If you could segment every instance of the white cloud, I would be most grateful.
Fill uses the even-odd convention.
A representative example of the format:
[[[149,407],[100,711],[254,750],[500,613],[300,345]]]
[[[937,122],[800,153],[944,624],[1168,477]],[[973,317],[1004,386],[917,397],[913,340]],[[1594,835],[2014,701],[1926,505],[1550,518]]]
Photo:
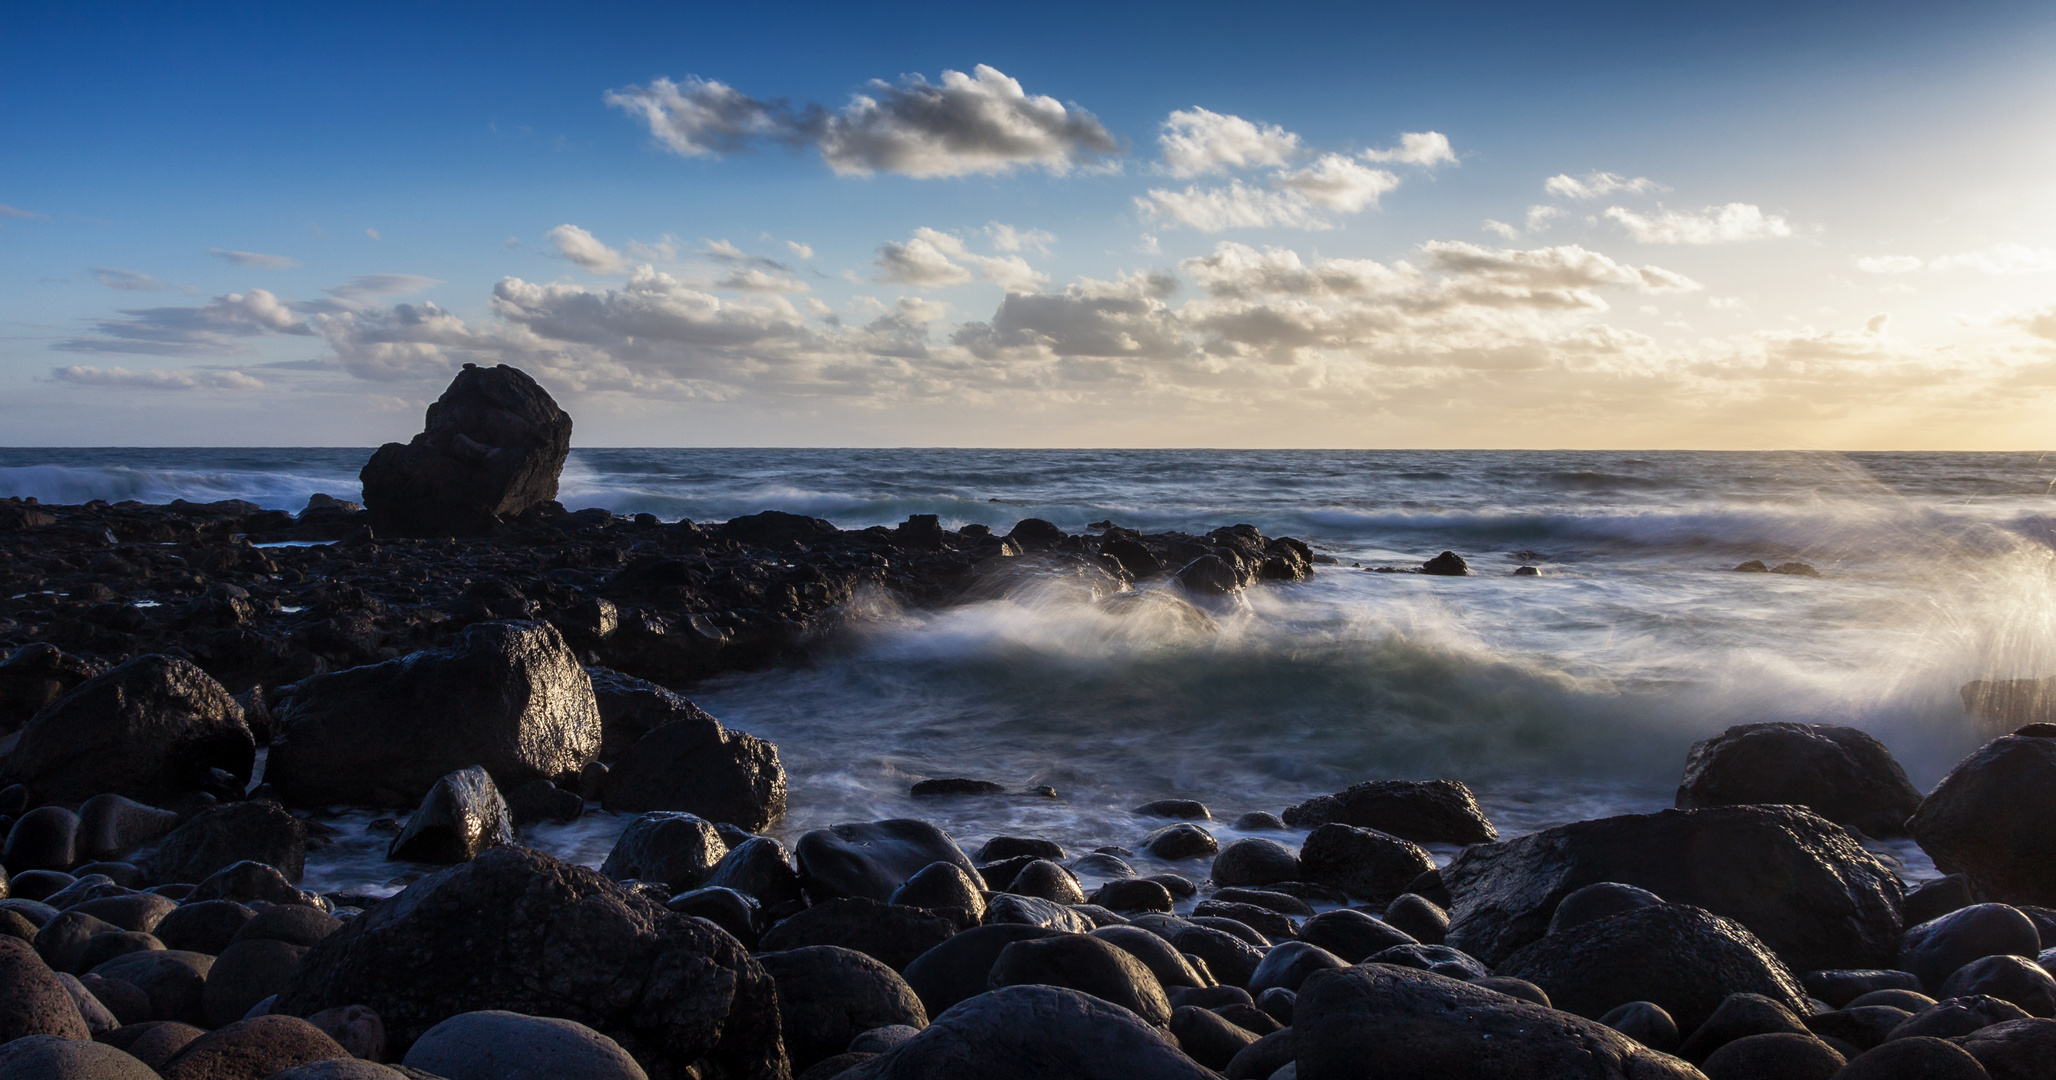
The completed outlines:
[[[1035,270],[1018,255],[986,256],[971,252],[960,237],[923,226],[905,244],[889,243],[881,246],[874,262],[880,269],[879,281],[921,287],[939,287],[965,284],[980,278],[998,284],[1010,291],[1033,292],[1048,282],[1047,276]]]
[[[557,254],[593,273],[604,275],[618,275],[625,272],[628,263],[622,253],[606,246],[585,229],[566,223],[549,230],[546,237]]]
[[[1017,80],[987,65],[977,65],[970,74],[946,69],[937,85],[916,74],[896,84],[876,80],[836,113],[814,104],[797,106],[754,99],[722,83],[693,77],[678,82],[663,79],[606,93],[604,101],[640,117],[663,146],[684,156],[730,153],[759,141],[815,147],[832,170],[849,176],[885,172],[921,178],[1003,173],[1026,167],[1062,174],[1123,149],[1091,113],[1044,95],[1028,95]]]
[[[1333,227],[1314,209],[1308,196],[1296,190],[1275,191],[1247,185],[1238,179],[1231,181],[1228,187],[1204,188],[1189,186],[1181,192],[1155,188],[1134,200],[1141,211],[1151,219],[1204,232],[1217,232],[1235,228],[1281,227],[1314,230]]]
[[[240,267],[260,269],[289,269],[300,265],[297,261],[287,256],[216,248],[209,248],[207,253]]]
[[[86,365],[75,365],[51,369],[51,379],[86,386],[126,389],[178,390],[209,389],[256,389],[264,385],[261,381],[243,372],[223,369],[154,369],[134,371],[119,367],[103,368]]]
[[[717,280],[715,286],[722,289],[751,292],[802,293],[810,291],[810,286],[790,275],[755,267],[748,267],[733,272]]]
[[[1386,161],[1430,167],[1440,164],[1456,164],[1458,160],[1446,136],[1438,132],[1403,132],[1399,147],[1385,150],[1367,150],[1360,155],[1369,161]]]
[[[109,288],[126,291],[159,291],[164,287],[150,275],[122,269],[101,267],[94,268],[92,272],[96,281]]]
[[[1638,242],[1649,243],[1705,245],[1791,236],[1793,230],[1782,216],[1766,215],[1758,206],[1738,202],[1704,209],[1699,212],[1664,210],[1646,216],[1617,206],[1607,209],[1602,216],[1620,223]]]
[[[1000,222],[990,222],[984,230],[991,238],[995,249],[1007,252],[1015,252],[1030,248],[1047,255],[1049,246],[1057,238],[1047,231],[1035,229],[1022,230]]]
[[[1376,204],[1381,195],[1399,186],[1399,178],[1388,171],[1368,168],[1340,155],[1329,154],[1323,156],[1310,168],[1276,174],[1277,182],[1285,188],[1300,192],[1317,205],[1325,209],[1345,213],[1354,213]]]
[[[1528,232],[1534,232],[1546,229],[1551,222],[1566,215],[1565,211],[1557,207],[1546,205],[1532,205],[1527,209],[1525,219]]]
[[[1494,219],[1486,219],[1482,225],[1483,229],[1509,240],[1518,238],[1521,234],[1521,230],[1516,226]]]
[[[1895,255],[1859,257],[1854,261],[1860,271],[1873,274],[1892,274],[1905,273],[1919,270],[1925,265],[1923,260],[1915,256]]]
[[[120,317],[94,322],[95,336],[76,337],[58,342],[51,348],[71,352],[198,356],[234,355],[251,351],[245,339],[270,334],[312,335],[313,330],[284,302],[266,290],[254,289],[247,293],[221,295],[198,307],[166,307],[121,310]]]
[[[2056,272],[2056,249],[2045,248],[2033,249],[2017,243],[1997,243],[1984,249],[1933,259],[1928,264],[1929,269],[1938,271],[1958,269],[1966,269],[1994,276]]]
[[[1580,178],[1561,173],[1547,179],[1544,184],[1546,192],[1560,197],[1578,199],[1592,199],[1620,193],[1639,194],[1668,189],[1646,177],[1626,178],[1610,172],[1591,172]]]
[[[1164,167],[1173,176],[1188,177],[1235,168],[1272,167],[1285,165],[1301,151],[1298,136],[1275,125],[1260,126],[1238,116],[1217,113],[1196,107],[1172,112],[1164,122],[1159,139]]]
[[[804,261],[813,260],[815,256],[815,250],[807,244],[795,241],[785,241],[786,247],[798,258]]]

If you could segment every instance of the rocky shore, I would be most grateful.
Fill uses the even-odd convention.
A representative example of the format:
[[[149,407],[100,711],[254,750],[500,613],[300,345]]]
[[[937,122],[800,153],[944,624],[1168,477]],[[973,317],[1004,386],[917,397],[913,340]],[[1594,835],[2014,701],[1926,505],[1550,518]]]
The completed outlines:
[[[297,516],[238,503],[52,506],[0,500],[0,863],[0,1077],[255,1080],[548,1077],[815,1080],[1586,1078],[1766,1080],[2056,1077],[2056,726],[2034,723],[1984,745],[1924,795],[1875,738],[1834,724],[1749,723],[1693,746],[1672,809],[1503,837],[1457,779],[1378,780],[1234,821],[1231,843],[1202,801],[1176,798],[1135,808],[1160,827],[1089,852],[1038,836],[951,836],[925,820],[854,821],[777,839],[787,780],[776,746],[710,717],[686,696],[705,676],[804,658],[867,602],[939,607],[1044,579],[1087,591],[1111,611],[1168,604],[1198,620],[1239,591],[1307,578],[1319,560],[1304,544],[1233,525],[1202,535],[1133,533],[1109,522],[1076,536],[1036,519],[949,531],[929,517],[862,531],[777,512],[708,525],[562,509],[553,500],[572,421],[525,374],[502,368],[465,370],[412,443],[383,447],[365,469],[367,509],[319,497]],[[441,867],[390,897],[302,890],[339,806],[385,813],[390,858]],[[536,825],[615,813],[628,823],[597,871],[525,846]],[[1947,876],[1912,888],[1868,840],[1911,836]],[[946,800],[995,797],[983,780],[935,776],[913,793]]]

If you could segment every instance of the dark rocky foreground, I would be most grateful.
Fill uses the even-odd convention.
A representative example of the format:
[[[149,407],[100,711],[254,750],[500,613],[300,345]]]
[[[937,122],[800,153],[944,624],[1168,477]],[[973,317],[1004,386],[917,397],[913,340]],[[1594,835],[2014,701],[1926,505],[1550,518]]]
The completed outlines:
[[[1692,748],[1673,811],[1589,821],[1503,839],[1461,782],[1375,780],[1235,823],[1248,837],[1222,846],[1203,803],[1176,799],[1137,809],[1164,823],[1126,848],[1070,851],[1042,836],[952,837],[923,820],[848,822],[783,841],[762,833],[785,811],[786,777],[775,745],[725,727],[677,692],[705,674],[794,657],[829,637],[863,590],[916,606],[996,594],[1031,575],[1122,605],[1172,604],[1199,621],[1215,597],[1312,572],[1306,547],[1237,526],[1204,536],[1064,535],[1042,521],[946,533],[930,518],[863,532],[775,513],[709,526],[563,512],[548,501],[571,424],[524,375],[477,368],[462,374],[415,443],[380,450],[372,511],[325,503],[295,517],[242,506],[0,506],[9,652],[0,667],[0,1077],[161,1078],[1032,1078],[1511,1078],[2035,1078],[2055,1076],[2056,858],[2056,727],[2038,723],[1985,745],[1924,797],[1875,739],[1835,725],[1744,724]],[[394,810],[392,857],[444,866],[394,896],[315,895],[298,886],[334,805]],[[599,871],[523,847],[529,826],[599,810],[631,818]],[[1864,840],[1911,834],[1949,876],[1912,890]],[[937,777],[920,794],[989,798],[989,784]],[[1127,863],[1138,849],[1183,870],[1144,876]],[[271,538],[341,539],[322,547],[254,548]],[[1440,869],[1423,843],[1460,848]]]

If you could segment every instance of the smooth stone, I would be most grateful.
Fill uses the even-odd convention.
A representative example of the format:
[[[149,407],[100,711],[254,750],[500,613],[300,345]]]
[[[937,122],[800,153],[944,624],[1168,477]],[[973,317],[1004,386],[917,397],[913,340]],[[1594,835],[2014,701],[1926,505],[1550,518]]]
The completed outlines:
[[[1385,780],[1360,783],[1333,795],[1316,797],[1284,811],[1283,823],[1307,829],[1332,822],[1367,828],[1418,843],[1475,844],[1498,840],[1498,832],[1485,817],[1470,789],[1461,782]]]
[[[1884,744],[1866,732],[1842,725],[1773,722],[1737,725],[1691,746],[1675,802],[1680,809],[1745,804],[1780,804],[1805,806],[1827,819],[1877,838],[1907,836],[1906,821],[1920,806],[1923,798]]]
[[[450,1080],[557,1080],[566,1076],[584,1080],[648,1080],[646,1072],[620,1044],[588,1026],[566,1019],[525,1015],[502,1010],[483,1010],[455,1015],[431,1028],[412,1044],[402,1064]]]
[[[1143,849],[1160,859],[1176,861],[1213,855],[1221,851],[1218,842],[1211,832],[1198,825],[1182,821],[1175,824],[1158,828],[1147,835],[1142,842]]]
[[[445,865],[468,861],[484,850],[514,841],[515,826],[509,806],[485,770],[475,766],[448,774],[437,780],[388,848],[387,858]],[[531,783],[549,783],[541,779]]]
[[[920,999],[927,1014],[933,1019],[962,1001],[987,991],[989,975],[1001,951],[1014,942],[1047,938],[1063,932],[1024,924],[992,924],[969,928],[932,947],[904,967],[903,978]]]
[[[2029,1018],[2025,1011],[2009,1002],[1990,996],[1943,999],[1913,1015],[1892,1030],[1887,1040],[1915,1037],[1953,1038],[1968,1034],[1994,1024]]]
[[[159,1075],[148,1066],[122,1050],[107,1045],[46,1034],[36,1034],[0,1044],[0,1078],[7,1080],[160,1080]]]
[[[767,929],[759,943],[760,951],[782,951],[817,945],[831,945],[863,953],[897,971],[903,970],[916,958],[955,934],[959,928],[957,921],[928,910],[855,898],[844,898],[818,903],[798,912]]]
[[[1639,908],[1660,906],[1666,903],[1663,898],[1647,890],[1614,882],[1602,882],[1582,887],[1565,896],[1552,914],[1546,933],[1555,933],[1589,922]]]
[[[1667,1011],[1653,1002],[1635,1001],[1616,1006],[1600,1018],[1601,1023],[1652,1049],[1667,1053],[1675,1051],[1681,1039],[1677,1024]]]
[[[813,946],[787,951],[758,953],[756,958],[776,982],[784,1042],[795,1070],[804,1070],[821,1060],[849,1049],[855,1037],[874,1028],[891,1025],[920,1029],[926,1027],[929,1019],[919,998],[897,972],[865,954],[830,946]]]
[[[936,1017],[920,1035],[841,1074],[841,1080],[935,1080],[946,1076],[975,1075],[984,1080],[1043,1080],[1057,1076],[1072,1080],[1213,1080],[1218,1076],[1180,1052],[1169,1034],[1119,1006],[1078,991],[1046,985],[1007,986],[966,1000]]]
[[[2035,961],[2012,955],[1993,955],[1974,960],[1957,969],[1936,991],[1936,996],[1943,999],[1988,995],[2010,1002],[2035,1017],[2056,1017],[2056,979]]]
[[[672,894],[703,885],[729,851],[711,822],[689,813],[673,811],[655,811],[636,817],[620,835],[600,870],[615,881],[632,879],[662,882]]]
[[[1924,989],[1938,989],[1958,968],[1980,958],[1999,955],[2014,955],[2032,958],[2040,953],[2040,935],[2032,920],[2016,909],[2005,904],[1976,904],[1907,929],[1903,934],[1897,967],[1917,975]]]
[[[1975,1057],[1953,1043],[1938,1038],[1914,1037],[1887,1042],[1852,1059],[1834,1075],[1835,1080],[1989,1080],[1989,1075]]]
[[[1701,1067],[1708,1080],[1830,1080],[1846,1065],[1846,1059],[1830,1045],[1814,1035],[1784,1032],[1748,1035],[1726,1043],[1704,1060]]]
[[[227,900],[206,900],[182,904],[163,918],[154,932],[170,949],[198,952],[217,955],[227,947],[244,925],[256,917],[256,912],[243,904]]]
[[[0,1043],[33,1035],[49,1035],[67,1039],[90,1039],[90,1030],[64,982],[42,960],[27,943],[9,937],[0,939]]]
[[[1350,908],[1320,913],[1305,921],[1299,928],[1298,940],[1323,948],[1341,957],[1348,963],[1358,963],[1391,947],[1421,943],[1397,927]]]
[[[1298,856],[1283,844],[1267,839],[1250,837],[1236,840],[1220,851],[1213,861],[1210,875],[1215,884],[1221,886],[1259,886],[1298,878],[1300,873]]]
[[[1179,989],[1205,987],[1208,982],[1171,943],[1153,932],[1135,925],[1103,927],[1093,930],[1091,936],[1114,945],[1129,953],[1151,971],[1167,994]]]
[[[804,833],[794,846],[800,874],[808,894],[818,899],[856,897],[886,902],[900,885],[933,862],[948,862],[975,876],[977,868],[948,835],[927,822],[911,819],[893,819],[874,822],[841,824]]]
[[[763,907],[772,908],[802,899],[800,879],[793,867],[791,854],[780,841],[769,837],[751,836],[729,846],[729,851],[705,878],[703,885],[734,889],[757,900]]]
[[[195,1038],[158,1069],[164,1080],[264,1080],[276,1072],[317,1061],[349,1057],[343,1048],[307,1021],[291,1016],[268,1015],[233,1022]]]

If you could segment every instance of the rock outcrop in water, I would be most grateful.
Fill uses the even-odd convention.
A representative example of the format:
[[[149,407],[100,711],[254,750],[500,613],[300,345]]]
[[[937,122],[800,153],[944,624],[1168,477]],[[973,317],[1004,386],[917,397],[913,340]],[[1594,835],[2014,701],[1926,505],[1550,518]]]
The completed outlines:
[[[1878,838],[1907,835],[1906,820],[1921,806],[1922,796],[1884,745],[1866,732],[1850,727],[1826,724],[1760,723],[1734,726],[1717,736],[1692,745],[1675,802],[1680,809],[1747,804],[1786,804],[1804,806],[1832,821]]]
[[[467,363],[445,392],[427,411],[425,430],[405,444],[390,443],[381,447],[362,469],[363,500],[377,534],[406,537],[453,537],[489,535],[504,519],[555,499],[560,474],[570,446],[572,420],[526,372],[504,365],[484,369]]]

